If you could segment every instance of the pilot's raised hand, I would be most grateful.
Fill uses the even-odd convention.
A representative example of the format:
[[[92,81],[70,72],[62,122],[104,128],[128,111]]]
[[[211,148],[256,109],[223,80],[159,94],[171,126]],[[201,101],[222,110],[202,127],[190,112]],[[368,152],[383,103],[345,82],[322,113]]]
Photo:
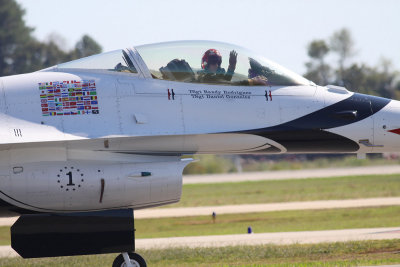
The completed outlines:
[[[230,53],[229,60],[229,65],[228,69],[232,71],[234,71],[236,67],[237,59],[237,52],[234,50],[233,49]]]

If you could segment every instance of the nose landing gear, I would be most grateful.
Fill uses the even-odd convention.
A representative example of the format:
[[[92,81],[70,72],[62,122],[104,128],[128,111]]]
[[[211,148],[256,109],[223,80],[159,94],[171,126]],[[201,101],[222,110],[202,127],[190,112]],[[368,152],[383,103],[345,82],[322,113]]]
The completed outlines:
[[[113,263],[112,267],[147,267],[147,265],[145,261],[139,254],[135,253],[129,253],[125,252],[116,257],[116,258]]]

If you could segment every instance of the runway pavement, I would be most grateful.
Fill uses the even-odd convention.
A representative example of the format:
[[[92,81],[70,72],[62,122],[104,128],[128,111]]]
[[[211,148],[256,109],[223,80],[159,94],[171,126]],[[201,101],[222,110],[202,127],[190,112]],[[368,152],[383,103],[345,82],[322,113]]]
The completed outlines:
[[[241,234],[233,235],[198,236],[190,237],[155,238],[147,239],[136,239],[136,249],[158,249],[176,247],[187,247],[191,248],[233,246],[273,244],[279,245],[290,244],[298,244],[336,242],[371,240],[396,239],[400,238],[400,227],[395,228],[378,228],[356,229],[317,231],[290,232],[270,233]],[[0,257],[13,257],[18,255],[10,246],[0,246]]]
[[[276,180],[295,179],[318,178],[329,178],[341,176],[362,175],[381,175],[396,174],[400,173],[400,166],[394,165],[388,165],[386,166],[369,166],[357,167],[335,168],[316,169],[294,170],[276,171],[254,172],[224,174],[202,175],[189,175],[183,177],[183,184],[215,183],[237,182],[250,181]]]
[[[400,238],[400,227],[395,228],[378,228],[356,229],[317,231],[289,232],[248,234],[228,235],[206,236],[184,237],[163,238],[141,239],[136,239],[136,249],[147,249],[179,247],[189,247],[193,248],[204,247],[220,247],[225,246],[248,245],[277,244],[275,245],[294,244],[298,243],[300,244],[334,242],[359,241],[364,240],[372,240],[395,239]]]
[[[271,203],[267,204],[247,204],[237,205],[215,206],[178,208],[148,209],[135,211],[135,219],[154,218],[177,217],[211,215],[214,211],[217,214],[238,214],[243,213],[266,212],[276,211],[299,210],[333,209],[334,208],[351,208],[370,207],[385,206],[400,205],[400,197],[393,197],[389,198],[373,198],[361,199],[339,200],[308,201],[300,202]]]
[[[360,199],[338,200],[309,201],[297,202],[272,203],[266,204],[247,204],[237,205],[215,206],[196,207],[176,208],[158,208],[139,210],[135,211],[135,219],[161,218],[193,216],[205,216],[210,215],[215,211],[217,215],[224,214],[237,214],[244,213],[267,212],[276,211],[299,210],[312,210],[323,209],[346,208],[374,207],[383,206],[389,206],[400,205],[400,197],[389,197],[387,198],[374,198]],[[18,217],[14,217],[10,218],[0,218],[0,226],[5,226],[12,225]]]

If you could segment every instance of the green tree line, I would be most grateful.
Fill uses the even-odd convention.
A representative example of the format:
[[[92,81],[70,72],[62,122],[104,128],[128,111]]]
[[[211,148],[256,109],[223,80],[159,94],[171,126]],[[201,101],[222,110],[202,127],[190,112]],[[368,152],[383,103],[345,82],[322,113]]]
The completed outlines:
[[[392,62],[388,59],[382,58],[380,63],[376,66],[369,66],[364,63],[350,63],[350,61],[356,53],[354,41],[352,36],[349,30],[345,28],[333,33],[331,37],[326,40],[320,39],[311,41],[307,47],[307,52],[310,59],[306,64],[307,71],[304,76],[317,84],[322,85],[333,84],[343,86],[352,91],[392,98],[400,99],[400,81],[399,72],[393,69]],[[327,64],[326,57],[331,54],[336,57],[338,63],[334,66]]]
[[[56,35],[50,36],[49,40],[43,42],[36,39],[32,34],[34,29],[26,25],[23,17],[25,12],[15,0],[0,0],[0,76],[4,76],[30,72],[35,71],[58,64],[59,63],[95,54],[102,52],[102,47],[92,38],[88,35],[85,35],[78,41],[73,49],[69,50],[62,49],[59,44],[61,37]]]

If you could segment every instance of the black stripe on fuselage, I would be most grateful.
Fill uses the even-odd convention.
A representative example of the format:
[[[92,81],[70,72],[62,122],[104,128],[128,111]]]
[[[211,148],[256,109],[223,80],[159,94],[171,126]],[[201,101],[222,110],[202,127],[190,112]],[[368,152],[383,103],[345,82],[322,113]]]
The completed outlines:
[[[239,132],[242,133],[251,134],[264,137],[273,140],[286,148],[287,152],[304,153],[333,152],[354,152],[359,150],[359,145],[352,140],[343,136],[326,131],[324,130],[351,124],[360,121],[373,115],[387,105],[392,100],[384,98],[355,93],[348,98],[324,108],[288,122],[275,126]],[[351,111],[356,111],[356,115],[352,118],[340,116],[341,112],[348,112]]]

